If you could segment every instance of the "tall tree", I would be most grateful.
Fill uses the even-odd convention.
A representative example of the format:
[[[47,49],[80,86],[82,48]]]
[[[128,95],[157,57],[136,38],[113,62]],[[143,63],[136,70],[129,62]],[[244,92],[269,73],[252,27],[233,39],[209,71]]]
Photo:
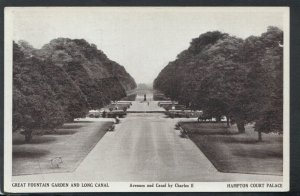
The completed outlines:
[[[40,128],[48,128],[52,129],[60,125],[64,122],[63,109],[58,101],[55,93],[47,82],[43,74],[42,74],[45,64],[36,58],[24,58],[24,54],[18,45],[14,43],[13,52],[15,54],[13,58],[13,95],[13,131],[17,130],[21,128],[24,129],[25,140],[28,142],[31,140],[33,131]]]
[[[259,37],[251,37],[246,40],[244,49],[241,51],[244,58],[244,63],[248,65],[250,68],[248,76],[247,85],[249,93],[249,97],[252,101],[248,105],[249,117],[256,122],[255,129],[258,133],[258,140],[262,140],[262,133],[277,132],[282,133],[283,129],[282,125],[283,123],[283,49],[280,44],[283,44],[283,31],[276,27],[269,27],[266,33],[264,33]]]
[[[236,122],[240,133],[245,132],[245,124],[248,122],[256,122],[255,130],[259,132],[259,140],[261,140],[261,132],[282,132],[282,112],[283,108],[282,99],[283,82],[282,77],[283,53],[281,45],[283,40],[283,33],[278,27],[269,27],[267,32],[258,37],[251,36],[245,40],[240,39],[218,31],[205,33],[192,40],[189,48],[178,55],[177,59],[166,66],[154,81],[154,88],[158,89],[182,103],[194,108],[203,110],[207,116],[213,116],[218,119],[224,115]]]

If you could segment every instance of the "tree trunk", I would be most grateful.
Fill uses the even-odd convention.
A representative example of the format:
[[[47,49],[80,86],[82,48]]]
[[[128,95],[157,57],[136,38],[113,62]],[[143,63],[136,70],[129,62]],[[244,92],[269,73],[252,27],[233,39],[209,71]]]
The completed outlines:
[[[227,127],[230,127],[230,121],[228,116],[226,116],[227,122]]]
[[[240,121],[238,121],[237,124],[238,129],[239,133],[245,133],[245,129],[244,122]]]
[[[258,131],[258,141],[261,142],[262,140],[262,135],[261,131]]]
[[[32,139],[32,131],[30,130],[26,130],[25,133],[25,141],[26,143],[30,143]]]

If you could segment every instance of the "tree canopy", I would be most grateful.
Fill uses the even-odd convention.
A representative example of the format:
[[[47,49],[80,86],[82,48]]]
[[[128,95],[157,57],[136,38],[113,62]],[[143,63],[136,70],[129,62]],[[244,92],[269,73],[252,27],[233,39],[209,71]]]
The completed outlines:
[[[14,130],[24,129],[30,139],[32,130],[39,129],[52,129],[76,118],[85,116],[89,109],[95,109],[100,108],[107,104],[112,100],[118,100],[127,95],[126,91],[135,88],[136,84],[132,77],[127,73],[124,67],[115,62],[108,59],[106,55],[93,44],[90,44],[84,40],[63,38],[58,38],[45,45],[40,49],[33,48],[30,44],[25,41],[20,41],[18,43],[13,42],[13,124]]]
[[[204,33],[197,38],[193,39],[190,44],[189,48],[180,53],[175,61],[169,63],[159,74],[154,82],[154,88],[163,92],[172,99],[188,106],[194,109],[202,109],[207,115],[216,117],[217,119],[224,115],[233,120],[237,123],[239,131],[244,132],[244,124],[248,122],[256,122],[255,130],[262,132],[282,132],[283,94],[283,50],[278,43],[283,44],[283,31],[276,27],[269,27],[267,31],[258,37],[252,36],[244,40],[218,31]]]

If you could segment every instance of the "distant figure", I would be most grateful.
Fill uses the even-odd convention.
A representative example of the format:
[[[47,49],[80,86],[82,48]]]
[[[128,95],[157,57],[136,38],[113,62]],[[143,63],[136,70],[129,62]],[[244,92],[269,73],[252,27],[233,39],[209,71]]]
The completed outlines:
[[[144,101],[146,101],[146,94],[144,94]]]
[[[106,118],[106,111],[104,110],[102,114],[102,117],[105,118]]]
[[[149,107],[149,100],[147,103]]]
[[[115,119],[115,124],[119,124],[120,122],[120,120],[118,116],[116,116]]]

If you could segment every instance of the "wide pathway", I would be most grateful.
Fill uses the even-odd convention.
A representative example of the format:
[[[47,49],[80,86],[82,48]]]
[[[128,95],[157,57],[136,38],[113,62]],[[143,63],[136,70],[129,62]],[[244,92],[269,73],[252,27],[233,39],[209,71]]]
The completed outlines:
[[[132,106],[126,111],[130,112],[164,112],[165,110],[161,107],[158,106],[158,101],[134,101],[133,103],[132,101]]]

